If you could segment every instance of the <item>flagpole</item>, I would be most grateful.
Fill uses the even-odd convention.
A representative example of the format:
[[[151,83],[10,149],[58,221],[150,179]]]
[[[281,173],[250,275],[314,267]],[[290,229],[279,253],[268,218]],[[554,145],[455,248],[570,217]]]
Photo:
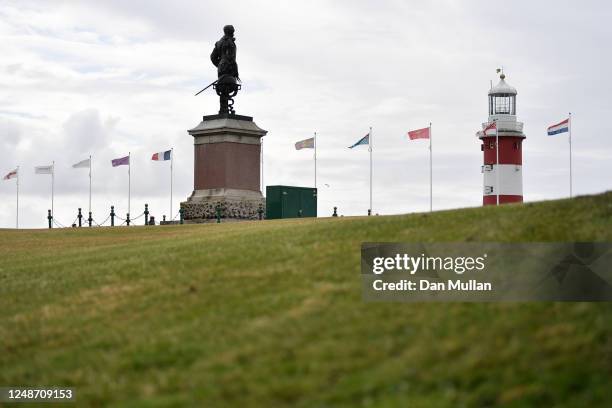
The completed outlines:
[[[432,141],[432,124],[430,121],[429,128],[429,134],[430,144],[429,148],[430,152],[430,212],[433,212],[432,207],[433,209],[432,202],[433,204],[432,196],[433,198],[432,191]]]
[[[500,187],[499,180],[500,167],[499,158],[499,131],[497,123],[495,127],[496,131],[496,184],[495,188],[496,194],[496,205],[499,206],[499,191]],[[494,119],[495,123],[498,120]]]
[[[261,158],[260,162],[261,170],[261,184],[260,189],[263,194],[264,188],[264,147],[263,138],[260,138],[260,146]]]
[[[92,187],[92,157],[90,154],[89,159],[89,208],[88,210],[90,214],[91,212],[91,207]]]
[[[19,227],[19,166],[17,166],[16,188],[16,229],[20,228]]]
[[[128,216],[130,213],[130,207],[131,201],[130,203],[131,197],[131,152],[129,152],[128,155]]]
[[[52,194],[51,211],[51,216],[54,217],[54,175],[55,171],[54,166],[54,160],[52,163],[52,192],[51,190]]]
[[[314,135],[314,184],[315,190],[317,187],[317,137],[317,133],[315,130]]]
[[[173,148],[171,148],[171,154],[170,173],[170,217],[174,216],[172,211],[173,191],[173,159],[174,155],[173,152]]]
[[[373,140],[372,127],[370,127],[369,138],[369,143],[370,163],[370,203],[369,207],[370,211],[369,210],[370,216],[373,212],[372,205],[372,179],[373,173],[372,154]]]
[[[569,166],[570,174],[569,181],[569,185],[570,197],[571,199],[573,194],[572,183],[572,126],[571,111],[569,114]]]

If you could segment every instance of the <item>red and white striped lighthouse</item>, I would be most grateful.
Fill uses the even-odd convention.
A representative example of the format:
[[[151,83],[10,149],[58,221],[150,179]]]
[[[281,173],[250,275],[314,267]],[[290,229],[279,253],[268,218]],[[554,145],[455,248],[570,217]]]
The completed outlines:
[[[523,133],[523,122],[517,122],[516,115],[516,89],[505,82],[505,76],[502,71],[499,83],[489,90],[489,111],[488,122],[482,124],[482,130],[476,134],[482,142],[481,148],[484,159],[482,170],[484,182],[483,205],[495,205],[509,203],[523,202],[522,181],[522,143],[526,136]]]

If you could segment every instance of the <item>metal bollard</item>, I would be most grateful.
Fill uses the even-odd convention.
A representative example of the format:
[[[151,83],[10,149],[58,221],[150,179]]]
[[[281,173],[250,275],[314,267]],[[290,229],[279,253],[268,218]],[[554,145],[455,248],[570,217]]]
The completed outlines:
[[[181,225],[184,224],[184,211],[182,207],[179,210],[179,216],[180,214],[179,222]]]
[[[215,206],[216,216],[217,223],[221,223],[221,209],[220,205]]]
[[[131,214],[127,213],[126,218],[126,225],[129,226],[130,224],[130,215]]]
[[[77,215],[78,221],[78,227],[82,227],[82,209],[80,208],[78,208],[78,217]]]
[[[148,225],[149,217],[148,203],[147,205],[145,202],[145,207],[144,214],[145,224],[143,225]]]
[[[333,217],[338,217],[337,211],[337,207],[335,205],[333,208],[334,210],[332,216]]]
[[[89,211],[88,224],[89,227],[92,227],[92,223],[93,219],[92,217],[92,213],[93,212]]]
[[[115,218],[114,206],[111,206],[110,219],[111,217],[111,226],[114,226],[114,216]]]
[[[263,220],[263,208],[262,204],[260,204],[258,210],[258,212],[259,220]]]
[[[51,210],[48,210],[48,217],[47,215],[48,223],[48,228],[51,229],[52,227],[52,220],[53,218],[51,214]]]

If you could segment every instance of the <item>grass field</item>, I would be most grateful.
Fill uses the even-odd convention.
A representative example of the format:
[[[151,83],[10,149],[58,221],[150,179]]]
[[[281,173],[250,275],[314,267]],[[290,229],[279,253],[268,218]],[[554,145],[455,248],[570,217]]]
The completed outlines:
[[[397,216],[311,219],[157,227],[0,231],[0,386],[70,386],[76,388],[77,406],[320,407],[530,406],[603,407],[612,404],[612,305],[603,303],[399,304],[361,302],[360,245],[362,241],[497,241],[510,242],[596,240],[612,241],[612,192],[601,195],[559,201]]]

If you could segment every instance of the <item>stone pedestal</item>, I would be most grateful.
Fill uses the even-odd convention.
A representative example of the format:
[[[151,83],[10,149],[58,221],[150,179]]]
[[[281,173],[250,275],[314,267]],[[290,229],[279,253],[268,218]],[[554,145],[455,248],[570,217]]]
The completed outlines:
[[[187,132],[194,137],[194,191],[186,201],[181,203],[184,219],[189,223],[216,221],[216,208],[220,209],[221,218],[229,221],[259,219],[259,208],[265,209],[265,204],[260,185],[260,167],[261,139],[267,132],[256,125],[251,117],[238,115],[218,114],[203,117],[203,121],[196,127]]]

